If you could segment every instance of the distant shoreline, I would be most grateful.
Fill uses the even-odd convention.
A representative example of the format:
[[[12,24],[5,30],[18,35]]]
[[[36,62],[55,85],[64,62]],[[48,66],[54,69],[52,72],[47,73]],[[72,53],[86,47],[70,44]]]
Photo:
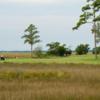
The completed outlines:
[[[26,52],[26,53],[31,51],[0,51],[0,53],[5,52],[6,53],[7,52],[18,53]]]

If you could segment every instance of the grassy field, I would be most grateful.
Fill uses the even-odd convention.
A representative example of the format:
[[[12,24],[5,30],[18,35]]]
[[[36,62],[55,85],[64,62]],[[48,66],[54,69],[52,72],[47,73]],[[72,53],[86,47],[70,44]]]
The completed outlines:
[[[64,57],[62,57],[48,56],[40,58],[35,58],[37,57],[31,58],[30,59],[31,56],[29,52],[23,52],[19,53],[15,52],[4,52],[0,53],[0,55],[3,55],[7,58],[6,61],[3,62],[18,63],[33,63],[33,64],[37,63],[35,64],[40,63],[47,64],[56,63],[61,64],[72,63],[81,64],[79,63],[84,64],[100,64],[100,55],[98,55],[98,59],[96,60],[94,55],[90,54],[84,55],[74,55],[74,54],[70,56]]]
[[[74,55],[66,57],[57,57],[37,58],[33,58],[31,59],[29,54],[18,54],[13,53],[4,55],[8,57],[7,58],[5,61],[0,61],[0,100],[100,100],[100,56],[99,54],[98,60],[95,60],[94,56],[89,54],[90,55],[81,55],[83,56]]]
[[[20,58],[19,56],[16,58],[9,58],[4,62],[18,63],[43,63],[44,64],[57,63],[61,64],[72,63],[81,64],[79,63],[84,64],[100,64],[100,56],[99,54],[97,61],[94,56],[94,55],[89,54],[87,55],[74,55],[66,57],[54,57],[40,58],[31,58],[33,59],[29,58],[29,56],[27,53],[28,57],[26,56],[28,58],[24,58],[25,56],[25,54],[23,58],[22,56],[23,56],[22,54]]]
[[[99,65],[73,64],[23,64],[25,63],[21,64],[3,63],[0,63],[0,100],[100,100],[100,67]]]

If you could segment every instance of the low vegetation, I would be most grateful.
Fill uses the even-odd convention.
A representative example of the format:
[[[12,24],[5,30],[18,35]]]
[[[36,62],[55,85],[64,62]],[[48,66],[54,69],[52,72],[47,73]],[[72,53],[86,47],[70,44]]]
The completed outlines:
[[[100,55],[98,55],[98,59],[96,59],[98,60],[94,59],[94,55],[90,54],[84,55],[74,55],[74,54],[70,56],[63,57],[51,56],[46,56],[38,58],[37,57],[33,58],[30,58],[30,53],[24,54],[23,53],[21,54],[19,53],[15,54],[11,53],[13,54],[8,54],[8,55],[5,53],[6,56],[10,56],[4,61],[0,61],[2,63],[3,62],[18,63],[34,63],[32,64],[39,63],[48,64],[53,63],[64,64],[69,63],[84,64],[100,64]],[[10,57],[11,55],[11,59]],[[16,55],[16,58],[15,56]]]
[[[96,48],[97,54],[100,54],[100,46]],[[93,48],[92,53],[95,54],[95,48]]]
[[[76,51],[75,49],[76,54],[80,55],[87,54],[89,51],[89,45],[87,44],[81,44],[77,46]]]
[[[3,63],[0,63],[0,100],[100,100],[100,94],[99,96],[100,90],[100,66],[98,65],[88,65],[82,64],[84,65],[78,64],[23,64],[25,63],[21,64]]]
[[[48,43],[47,46],[48,47],[49,47],[48,51],[46,52],[50,55],[61,56],[65,56],[73,54],[72,53],[72,51],[68,48],[67,48],[65,44],[61,44],[58,42],[50,42],[52,43]]]

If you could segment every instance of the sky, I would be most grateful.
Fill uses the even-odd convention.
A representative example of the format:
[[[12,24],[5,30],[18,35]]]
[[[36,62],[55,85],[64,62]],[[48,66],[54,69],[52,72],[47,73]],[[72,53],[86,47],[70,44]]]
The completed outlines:
[[[93,35],[90,30],[91,30],[91,25],[85,25],[81,27],[80,28],[79,30],[75,31],[72,30],[72,28],[78,20],[79,16],[81,13],[81,7],[86,3],[85,0],[0,0],[0,51],[4,50],[9,51],[19,50],[17,51],[26,50],[30,50],[30,46],[28,44],[24,44],[24,40],[20,38],[25,34],[24,30],[31,24],[34,24],[37,28],[39,32],[40,38],[42,42],[38,44],[35,45],[34,48],[38,46],[40,46],[44,49],[42,50],[47,50],[46,44],[51,42],[55,42],[57,41],[63,44],[66,44],[66,46],[72,48],[70,49],[75,49],[77,45],[81,44],[82,43],[86,44],[86,43],[90,45],[91,48],[93,48]]]

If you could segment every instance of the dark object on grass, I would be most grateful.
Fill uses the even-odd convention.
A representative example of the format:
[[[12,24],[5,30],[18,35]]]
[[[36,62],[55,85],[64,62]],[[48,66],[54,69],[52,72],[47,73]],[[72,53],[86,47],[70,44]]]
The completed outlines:
[[[4,61],[5,59],[5,57],[4,56],[0,56],[0,60]]]

